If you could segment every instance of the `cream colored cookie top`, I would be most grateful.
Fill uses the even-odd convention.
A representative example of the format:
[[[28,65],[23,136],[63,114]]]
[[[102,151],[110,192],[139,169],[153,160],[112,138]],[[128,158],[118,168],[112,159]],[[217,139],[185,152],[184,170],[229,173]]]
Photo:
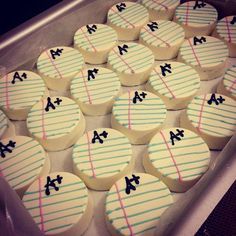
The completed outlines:
[[[197,72],[191,67],[183,63],[175,62],[171,62],[167,63],[162,63],[154,68],[151,73],[149,78],[149,82],[153,89],[160,94],[167,97],[171,99],[180,98],[184,98],[192,95],[196,93],[200,87],[200,78]]]
[[[5,75],[4,77],[0,79],[0,107],[4,107],[6,109],[29,109],[43,97],[46,89],[46,87],[43,80],[40,76],[33,72],[24,70],[18,70],[20,71],[15,71]]]
[[[191,65],[192,66],[198,66],[202,68],[207,68],[214,67],[220,65],[225,62],[228,56],[228,49],[226,44],[220,40],[216,38],[209,36],[197,36],[186,40],[185,41],[180,48],[179,55],[184,59],[186,63]]]
[[[190,131],[186,129],[176,127],[174,128],[164,129],[156,134],[152,139],[148,145],[148,151],[150,160],[155,168],[165,177],[171,178],[179,181],[180,183],[184,181],[193,180],[205,173],[208,168],[210,161],[210,152],[208,147],[201,137]]]
[[[99,178],[110,177],[121,172],[130,162],[132,157],[132,150],[128,138],[118,131],[113,129],[107,128],[100,128],[88,132],[78,140],[74,147],[72,156],[74,163],[80,171],[92,178]]]
[[[144,72],[152,67],[154,63],[154,56],[151,50],[148,48],[140,44],[136,43],[127,43],[125,42],[113,48],[109,54],[108,59],[108,64],[110,64],[115,72],[129,74],[136,74]]]
[[[1,138],[7,129],[8,127],[8,119],[5,114],[1,109],[0,111],[0,138]]]
[[[75,34],[74,37],[74,44],[77,48],[81,48],[84,50],[91,52],[96,52],[108,50],[116,45],[117,41],[117,35],[115,31],[115,30],[108,26],[103,24],[90,24],[80,28]]]
[[[140,37],[144,42],[152,46],[156,47],[169,48],[169,47],[177,45],[183,42],[185,35],[183,28],[175,22],[169,21],[159,20],[161,21],[154,21],[150,22],[144,26],[141,30]]]
[[[84,183],[76,176],[70,173],[62,172],[54,172],[47,176],[41,177],[32,184],[25,193],[23,198],[23,202],[26,208],[29,212],[38,226],[45,235],[53,235],[60,234],[68,230],[78,223],[81,218],[87,207],[88,201],[88,192],[86,187]]]
[[[84,60],[81,53],[76,49],[69,47],[62,46],[58,46],[46,50],[42,52],[37,62],[37,68],[39,72],[42,76],[48,77],[54,79],[70,78],[72,77],[81,70],[84,64]]]
[[[217,33],[225,40],[230,43],[236,43],[236,16],[228,16],[226,17],[225,17],[218,22],[216,28]]]
[[[39,175],[41,171],[44,164],[46,158],[46,154],[44,150],[40,144],[35,140],[29,137],[23,136],[13,136],[9,138],[2,139],[0,143],[1,147],[0,164],[0,173],[8,182],[13,189],[19,189],[29,184],[36,179]]]
[[[112,225],[119,233],[119,235],[154,235],[154,231],[160,218],[162,214],[173,202],[171,194],[168,188],[157,178],[151,175],[143,173],[134,173],[121,179],[115,183],[107,194],[106,203],[106,213],[108,220]]]
[[[147,9],[141,5],[137,3],[131,2],[121,2],[114,5],[109,9],[107,17],[108,18],[108,22],[110,22],[118,27],[128,29],[132,29],[137,27],[141,27],[143,25],[148,21],[149,17],[149,15]]]
[[[71,83],[71,93],[73,98],[87,104],[99,104],[104,103],[116,97],[120,89],[120,82],[117,74],[110,70],[105,68],[99,67],[90,67],[83,70],[78,73],[73,79]]]
[[[204,1],[190,1],[179,5],[176,9],[175,16],[180,23],[184,25],[196,27],[208,26],[206,25],[212,24],[217,21],[218,14],[216,9],[214,7],[207,3],[201,3]]]
[[[228,69],[225,74],[223,80],[223,84],[226,90],[235,97],[236,97],[236,67],[231,67],[233,68]]]
[[[179,1],[173,0],[142,0],[141,3],[142,4],[148,9],[154,10],[157,11],[164,11],[168,12],[169,10],[173,10],[179,5]]]
[[[75,129],[78,125],[81,118],[81,112],[78,105],[76,102],[66,97],[57,96],[53,97],[49,97],[46,99],[42,100],[33,106],[28,115],[27,120],[27,126],[31,134],[41,139],[53,139],[61,137],[67,135]]]
[[[236,129],[236,101],[226,96],[218,94],[206,94],[204,95],[196,96],[187,107],[187,115],[193,126],[201,132],[210,135],[214,137],[228,137],[232,136]]]
[[[112,113],[117,121],[122,125],[128,129],[144,131],[149,130],[156,128],[161,125],[162,125],[165,120],[166,116],[166,108],[162,100],[157,96],[152,93],[146,91],[136,90],[134,91],[130,91],[127,93],[123,94],[119,97],[116,100],[113,107]]]

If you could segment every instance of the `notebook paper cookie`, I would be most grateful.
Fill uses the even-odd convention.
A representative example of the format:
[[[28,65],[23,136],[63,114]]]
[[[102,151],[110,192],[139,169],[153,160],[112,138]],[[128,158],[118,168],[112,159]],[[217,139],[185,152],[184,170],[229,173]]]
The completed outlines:
[[[142,44],[150,48],[152,51],[154,55],[156,60],[165,60],[175,58],[177,55],[180,47],[184,40],[185,34],[183,28],[177,24],[173,22],[169,21],[163,21],[159,20],[161,21],[154,21],[150,22],[144,26],[141,30],[139,40]]]
[[[75,34],[74,37],[74,47],[78,49],[82,54],[84,58],[85,62],[92,64],[99,64],[106,63],[108,54],[111,49],[117,44],[117,35],[115,30],[108,26],[103,24],[90,24],[80,28]]]
[[[72,156],[74,173],[78,175],[86,184],[89,188],[97,190],[106,190],[110,189],[113,184],[119,179],[126,174],[132,170],[134,164],[134,160],[132,157],[132,150],[128,138],[121,133],[116,130],[108,128],[99,128],[99,129],[88,131],[85,135],[80,138],[74,146]]]
[[[50,161],[47,155],[41,145],[35,140],[29,137],[23,136],[13,136],[8,138],[0,140],[0,175],[3,176],[13,189],[22,197],[25,191],[39,176],[44,174],[48,174],[50,167]]]
[[[77,104],[72,100],[66,97],[59,96],[57,97],[49,97],[46,99],[42,100],[33,106],[28,115],[27,120],[27,127],[31,136],[38,140],[45,149],[49,151],[56,151],[63,150],[73,145],[77,140],[83,133],[85,129],[85,121],[84,117]]]
[[[152,93],[145,91],[137,90],[133,91],[129,91],[128,93],[123,94],[117,98],[114,104],[111,117],[111,127],[118,130],[127,136],[132,144],[145,144],[149,142],[152,137],[157,131],[163,127],[166,116],[166,108],[163,102],[159,97]]]
[[[41,54],[37,61],[37,68],[39,73],[44,80],[48,88],[52,90],[64,91],[69,89],[71,79],[81,70],[84,65],[84,60],[82,54],[76,49],[69,47],[59,46],[48,49],[41,53]]]
[[[157,177],[163,181],[168,187],[172,191],[179,192],[183,192],[187,190],[195,184],[198,180],[207,170],[209,166],[210,160],[210,152],[208,147],[201,137],[189,130],[176,127],[173,128],[165,129],[157,133],[152,139],[148,145],[148,155],[143,157],[143,164],[146,172],[151,174]]]
[[[115,97],[117,97],[119,93],[121,87],[119,79],[116,73],[108,69],[100,67],[89,67],[83,70],[76,75],[72,80],[70,90],[72,98],[78,103],[83,113],[89,115],[103,115],[107,114],[111,112]]]
[[[189,129],[200,135],[204,140],[207,144],[210,149],[216,149],[218,150],[223,149],[226,144],[234,133],[236,129],[236,101],[224,95],[218,94],[206,94],[204,95],[196,96],[191,102],[188,106],[186,111],[181,116],[180,123],[182,127]]]
[[[168,110],[169,109],[173,109],[173,110],[185,108],[198,91],[200,87],[200,78],[197,72],[191,67],[183,63],[175,62],[165,62],[158,65],[153,69],[151,73],[148,81],[146,85],[146,89],[160,97],[164,102]]]
[[[89,195],[86,187],[82,181],[76,176],[70,173],[62,172],[54,172],[49,175],[45,175],[34,182],[27,190],[23,198],[23,203],[26,208],[44,235],[56,235],[54,236],[64,235],[73,236],[78,235],[82,235],[87,228],[91,220],[93,213],[93,204],[92,199]]]
[[[170,191],[159,179],[151,175],[143,173],[133,173],[118,180],[111,188],[106,197],[105,210],[107,227],[111,235],[141,235],[139,236],[153,235],[161,216],[165,211],[169,207],[172,205],[173,201]]]
[[[112,49],[108,57],[108,67],[118,74],[121,84],[125,86],[133,86],[142,84],[146,82],[148,78],[148,76],[152,69],[154,64],[154,56],[151,50],[143,45],[131,42],[133,43],[124,43],[120,44]]]
[[[0,79],[0,106],[9,118],[13,120],[25,120],[30,109],[36,103],[44,97],[48,95],[48,91],[42,78],[34,72],[25,70],[18,70],[20,71],[15,71],[5,75],[5,76]]]
[[[143,25],[147,23],[149,19],[149,15],[147,9],[143,6],[140,4],[132,2],[121,2],[112,6],[109,10],[107,16],[107,24],[117,31],[118,39],[119,40],[129,41],[138,39],[140,31]]]
[[[199,35],[210,35],[214,28],[215,27],[218,16],[217,10],[212,6],[210,4],[206,3],[203,1],[189,1],[179,5],[176,9],[175,15],[174,17],[174,21],[181,25],[184,28],[185,32],[185,37],[188,38]]]

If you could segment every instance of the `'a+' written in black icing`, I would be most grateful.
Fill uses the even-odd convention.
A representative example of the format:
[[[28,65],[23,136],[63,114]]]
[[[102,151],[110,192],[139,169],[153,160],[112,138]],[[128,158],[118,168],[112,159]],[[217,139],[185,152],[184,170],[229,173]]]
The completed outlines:
[[[98,142],[102,144],[104,141],[102,138],[102,136],[105,140],[108,136],[108,132],[105,131],[105,129],[102,133],[98,134],[99,133],[95,130],[93,135],[92,142],[92,143],[96,143],[96,140],[98,140]]]
[[[117,8],[119,12],[121,12],[126,9],[126,5],[123,1],[122,3],[116,5],[116,9]]]
[[[174,131],[170,131],[170,136],[171,144],[174,145],[175,145],[175,140],[178,141],[180,141],[182,136],[183,138],[184,136],[184,130],[176,129],[176,131],[177,133],[172,132]]]
[[[99,70],[100,69],[95,68],[93,69],[91,69],[87,70],[87,74],[88,76],[87,77],[88,81],[92,79],[95,79],[95,75],[98,74]]]
[[[44,187],[45,187],[45,193],[46,195],[50,195],[51,194],[50,189],[51,191],[50,187],[54,188],[55,191],[59,191],[59,187],[56,184],[56,182],[60,185],[62,182],[63,177],[59,175],[56,175],[58,176],[54,179],[50,179],[52,178],[49,176],[47,176],[47,182]]]
[[[2,144],[4,143],[0,142],[0,154],[2,158],[5,158],[6,157],[5,153],[8,152],[8,153],[12,153],[13,148],[15,148],[16,142],[15,142],[11,140],[8,140],[10,141],[6,144]]]
[[[193,39],[193,44],[196,45],[201,44],[206,42],[206,38],[202,36],[203,37],[199,38],[195,36]]]
[[[132,174],[132,178],[128,178],[126,175],[125,179],[126,183],[126,187],[125,191],[127,195],[128,194],[129,195],[132,189],[134,191],[136,190],[136,186],[135,186],[131,183],[133,182],[137,185],[139,185],[140,181],[139,182],[140,176],[135,176],[137,175]]]
[[[16,71],[13,76],[13,78],[11,82],[13,84],[17,83],[16,82],[16,80],[21,81],[21,82],[25,79],[27,79],[27,75],[24,71],[21,75]]]
[[[172,73],[171,68],[171,64],[165,63],[165,65],[164,66],[160,65],[161,71],[163,76],[165,77],[167,72],[170,73]]]
[[[47,104],[45,108],[46,113],[47,112],[51,109],[55,110],[56,108],[55,104],[56,105],[59,106],[61,104],[62,100],[63,99],[57,98],[52,102],[50,97],[48,97],[47,100]]]
[[[202,1],[196,0],[195,3],[195,5],[193,7],[194,10],[198,8],[203,8],[207,5]]]
[[[146,99],[145,98],[147,95],[148,94],[142,91],[139,95],[138,91],[135,91],[135,94],[133,98],[133,103],[136,104],[137,102],[137,101],[141,102],[144,100],[142,99]]]
[[[97,27],[94,23],[93,25],[89,26],[91,25],[86,25],[87,31],[89,34],[93,34],[95,31],[96,33]]]
[[[221,95],[217,98],[215,94],[212,94],[211,97],[207,102],[210,106],[212,103],[215,103],[215,105],[218,105],[224,102],[225,100]]]
[[[150,22],[152,23],[148,23],[147,25],[152,32],[156,31],[157,28],[158,30],[158,23],[156,22]]]
[[[236,16],[234,16],[232,20],[231,19],[230,24],[234,25],[236,22]]]
[[[128,45],[124,44],[123,45],[123,46],[118,45],[120,46],[118,46],[120,56],[121,55],[123,55],[128,52],[128,47],[129,49]]]
[[[63,48],[57,48],[56,51],[52,49],[51,48],[50,53],[53,60],[54,58],[54,60],[58,57],[60,57],[63,51]]]

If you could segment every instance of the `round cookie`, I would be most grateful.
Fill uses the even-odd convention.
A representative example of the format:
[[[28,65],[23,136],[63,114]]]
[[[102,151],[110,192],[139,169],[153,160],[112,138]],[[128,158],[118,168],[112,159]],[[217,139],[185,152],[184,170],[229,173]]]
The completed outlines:
[[[164,102],[168,110],[169,109],[173,109],[173,110],[185,108],[198,91],[200,87],[200,78],[197,72],[191,67],[185,64],[177,62],[167,62],[156,66],[152,71],[150,75],[149,79],[146,85],[146,89],[160,97]]]
[[[235,101],[236,99],[236,67],[232,67],[227,70],[223,78],[219,84],[218,83],[217,92],[218,93],[225,95],[234,99]]]
[[[73,161],[73,167],[74,173],[78,175],[86,184],[89,188],[97,190],[109,190],[114,183],[119,179],[128,173],[132,170],[134,164],[134,160],[132,157],[132,149],[130,144],[128,138],[121,133],[116,130],[108,128],[99,128],[99,129],[88,131],[85,135],[80,138],[74,146],[73,151],[72,157]]]
[[[181,115],[180,121],[181,127],[183,127],[193,131],[201,136],[207,144],[210,149],[215,149],[219,150],[223,149],[226,144],[235,132],[236,128],[236,101],[226,96],[219,94],[206,94],[204,95],[196,96],[190,103],[187,108],[186,112]]]
[[[81,27],[78,31],[77,30],[74,36],[74,47],[78,49],[82,54],[84,58],[85,62],[92,64],[99,64],[106,63],[109,51],[117,44],[117,35],[115,30],[108,26],[103,24],[92,24]]]
[[[147,172],[157,177],[165,183],[171,191],[179,192],[183,192],[187,190],[195,184],[199,179],[207,170],[209,166],[210,160],[210,152],[208,147],[201,137],[194,133],[186,129],[179,128],[175,127],[176,128],[171,128],[165,129],[157,133],[152,139],[148,145],[148,155],[143,157],[143,164],[146,171]]]
[[[42,52],[37,61],[37,68],[39,73],[45,81],[47,87],[53,90],[64,91],[69,89],[71,79],[81,70],[84,65],[84,60],[82,54],[76,49],[69,47],[61,46],[57,46],[59,47],[54,47],[46,50]]]
[[[5,75],[4,77],[0,79],[0,106],[9,118],[13,120],[25,120],[30,109],[36,103],[44,97],[48,95],[48,91],[42,78],[34,72],[25,70],[18,70],[20,71],[15,71]]]
[[[161,20],[172,20],[173,17],[175,12],[176,7],[179,5],[179,1],[173,0],[141,0],[141,4],[142,4],[147,8],[149,13],[149,17],[150,21]]]
[[[83,182],[76,176],[70,173],[62,172],[54,172],[47,176],[41,177],[30,186],[25,193],[23,199],[23,203],[26,208],[44,235],[51,235],[58,236],[65,235],[69,236],[82,235],[87,228],[91,220],[93,213],[93,206],[92,198],[90,197],[87,189]]]
[[[113,48],[109,54],[108,59],[108,67],[118,74],[121,84],[125,86],[133,86],[142,84],[146,82],[148,78],[148,76],[152,69],[154,65],[154,55],[150,49],[140,44],[134,43],[123,43]]]
[[[100,67],[90,67],[83,70],[78,73],[72,80],[70,89],[72,98],[78,103],[83,113],[89,115],[103,115],[107,114],[111,112],[113,103],[114,103],[114,99],[119,93],[121,87],[119,79],[116,73],[108,69]]]
[[[215,27],[218,15],[217,11],[214,7],[209,4],[202,1],[189,1],[182,4],[177,7],[175,12],[174,21],[181,25],[184,28],[185,32],[185,37],[188,38],[199,35],[210,35],[213,30]]]
[[[227,16],[225,17],[219,21],[218,22],[216,27],[213,33],[213,36],[223,40],[227,45],[229,49],[229,56],[232,57],[236,57],[236,16]]]
[[[85,129],[85,120],[83,115],[79,108],[79,105],[72,100],[66,97],[49,97],[46,99],[42,100],[33,106],[28,115],[27,120],[27,127],[31,136],[38,140],[45,149],[49,151],[56,151],[63,150],[73,145],[83,133]]]
[[[41,145],[35,140],[29,137],[25,136],[12,136],[12,137],[1,139],[0,144],[0,176],[3,176],[10,185],[22,198],[23,194],[29,186],[31,184],[40,176],[48,173],[50,169],[50,161],[47,155]]]
[[[160,129],[164,126],[164,122],[166,117],[166,108],[163,102],[159,97],[152,93],[145,91],[138,90],[136,91],[130,91],[124,94],[117,98],[114,104],[111,117],[111,125],[113,128],[118,130],[127,136],[132,144],[144,144],[148,143],[154,134]]]
[[[166,60],[175,58],[177,55],[180,47],[184,40],[185,33],[184,32],[183,28],[176,23],[175,22],[167,21],[163,21],[159,20],[161,21],[154,21],[150,22],[144,26],[141,30],[140,36],[139,39],[140,43],[150,48],[152,51],[154,55],[156,60]]]
[[[144,173],[134,173],[132,174],[120,179],[112,186],[106,197],[105,207],[106,213],[106,224],[111,235],[118,235],[122,236],[131,235],[141,235],[139,236],[153,235],[161,216],[165,211],[169,207],[173,204],[173,199],[169,190],[159,179],[151,175]]]
[[[209,80],[214,79],[223,75],[225,71],[225,67],[228,56],[228,49],[226,44],[220,40],[216,38],[209,36],[198,36],[188,39],[181,45],[178,57],[178,61],[183,62],[193,67],[199,73],[201,80]]]
[[[112,6],[109,10],[107,16],[107,24],[111,26],[112,28],[116,30],[118,36],[118,40],[120,40],[129,41],[138,39],[140,31],[143,25],[147,23],[149,19],[149,15],[147,9],[143,6],[137,3],[131,2],[121,2]]]

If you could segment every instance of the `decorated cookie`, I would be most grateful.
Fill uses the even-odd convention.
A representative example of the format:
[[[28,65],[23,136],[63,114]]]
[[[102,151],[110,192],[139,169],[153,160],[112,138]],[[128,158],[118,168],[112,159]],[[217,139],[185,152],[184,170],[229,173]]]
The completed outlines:
[[[108,26],[103,24],[90,24],[80,28],[75,34],[74,37],[74,45],[82,54],[84,58],[85,62],[92,64],[99,64],[106,63],[108,54],[111,49],[117,44],[117,35],[115,30]]]
[[[12,122],[10,121],[2,110],[0,110],[0,139],[3,139],[7,137],[12,136],[15,134],[15,128]]]
[[[84,117],[77,104],[72,100],[68,98],[59,96],[57,97],[49,97],[39,102],[32,107],[27,118],[27,127],[29,131],[31,136],[38,140],[46,150],[51,151],[56,151],[63,150],[73,145],[77,140],[83,133],[85,129],[85,121]]]
[[[83,113],[89,115],[103,115],[107,114],[111,112],[115,97],[117,96],[120,90],[120,82],[117,74],[110,70],[105,68],[99,67],[90,67],[83,70],[77,74],[74,78],[71,83],[71,89],[70,89],[72,97],[79,105]]]
[[[175,23],[170,21],[152,21],[145,25],[141,30],[140,37],[139,36],[140,43],[141,43],[150,48],[154,54],[156,60],[165,60],[175,58],[177,55],[180,47],[184,40],[184,31],[182,27]]]
[[[147,9],[143,6],[137,3],[131,2],[120,2],[111,7],[109,11],[108,10],[107,21],[108,25],[109,25],[114,29],[115,29],[118,35],[118,39],[120,40],[124,40],[128,41],[138,39],[140,31],[143,25],[147,23],[149,19],[149,15]]]
[[[75,173],[85,182],[87,186],[93,189],[100,190],[106,190],[110,189],[113,184],[119,179],[132,170],[134,164],[134,160],[132,157],[132,150],[128,138],[118,131],[108,128],[99,128],[99,129],[88,131],[85,135],[80,138],[74,146],[72,157],[73,161],[73,168]]]
[[[29,111],[33,105],[48,94],[48,91],[43,80],[40,76],[33,72],[24,70],[18,70],[20,71],[15,71],[5,75],[5,76],[0,79],[0,106],[9,118],[13,120],[25,120]]]
[[[143,173],[133,173],[122,178],[115,183],[107,194],[105,206],[106,222],[109,232],[113,235],[120,235],[124,236],[129,235],[141,235],[139,236],[153,235],[161,216],[168,207],[172,205],[173,201],[170,191],[159,179],[151,175]]]
[[[210,35],[214,28],[215,27],[218,15],[217,11],[214,7],[209,4],[204,2],[205,1],[188,1],[178,6],[176,9],[174,20],[184,28],[186,38],[188,38],[199,35]]]
[[[172,191],[181,192],[188,190],[207,170],[210,162],[210,152],[206,144],[203,139],[193,132],[182,128],[175,127],[173,128],[165,129],[159,132],[153,137],[151,141],[148,145],[148,155],[143,158],[143,164],[146,171],[162,180]]]
[[[181,109],[185,108],[190,101],[196,94],[200,87],[200,78],[196,70],[189,66],[185,64],[177,62],[165,62],[158,65],[153,69],[151,73],[147,84],[146,85],[146,89],[151,92],[159,96],[164,102],[168,110],[169,109]]]
[[[108,67],[118,74],[121,84],[127,86],[133,86],[142,84],[146,82],[154,64],[154,55],[150,49],[140,44],[134,43],[121,43],[121,44],[113,48],[109,54],[108,59]]]
[[[76,49],[69,47],[59,46],[48,49],[41,53],[41,54],[37,61],[37,68],[39,73],[43,78],[48,88],[52,90],[56,90],[63,91],[69,89],[71,79],[81,70],[84,64],[84,60],[82,54]]]
[[[50,167],[50,162],[48,157],[41,145],[35,140],[29,137],[23,136],[13,136],[8,138],[0,140],[0,175],[4,177],[13,189],[22,197],[25,191],[39,176],[44,174],[48,174]]]
[[[200,135],[206,142],[210,149],[223,149],[226,144],[234,133],[236,129],[236,101],[226,96],[220,94],[216,94],[207,94],[194,97],[194,98],[188,106],[186,112],[183,113],[180,120],[181,127],[189,129]]]
[[[201,80],[209,80],[214,79],[223,75],[225,70],[225,67],[228,56],[228,49],[226,44],[220,40],[216,38],[209,36],[197,36],[192,38],[188,39],[181,45],[178,57],[179,61],[191,66],[199,73]]]
[[[149,142],[152,137],[159,129],[163,127],[166,116],[166,108],[163,102],[159,97],[152,93],[146,91],[137,90],[133,91],[130,91],[118,97],[113,107],[111,119],[111,124],[113,128],[118,130],[126,135],[129,139],[132,144],[145,144]]]
[[[62,172],[55,172],[41,177],[30,186],[25,193],[23,199],[23,203],[37,225],[45,236],[54,235],[54,236],[65,235],[69,236],[82,235],[87,228],[91,220],[93,213],[93,206],[92,198],[90,197],[87,189],[83,182],[76,176],[70,173]]]

